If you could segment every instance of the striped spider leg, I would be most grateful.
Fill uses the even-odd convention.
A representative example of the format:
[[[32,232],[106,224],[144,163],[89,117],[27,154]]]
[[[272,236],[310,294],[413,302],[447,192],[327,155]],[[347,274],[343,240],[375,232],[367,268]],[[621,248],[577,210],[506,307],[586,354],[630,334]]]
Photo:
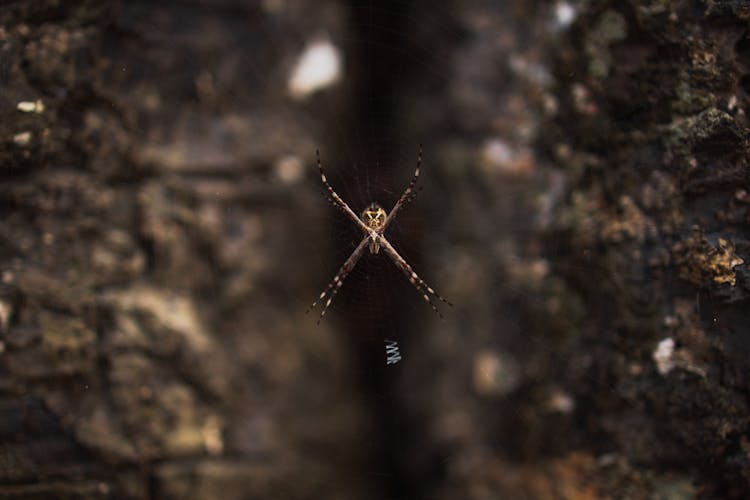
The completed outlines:
[[[369,240],[369,237],[365,237],[356,248],[350,256],[341,267],[333,279],[314,302],[309,307],[306,314],[316,306],[318,302],[324,299],[329,294],[328,298],[317,321],[318,325],[323,317],[333,298],[342,284],[343,281],[359,260]]]
[[[351,220],[365,232],[365,234],[369,234],[370,230],[365,224],[352,210],[339,196],[333,189],[328,182],[323,170],[318,150],[316,150],[317,163],[323,185],[327,189],[330,200],[338,206],[350,220]]]
[[[390,223],[394,220],[400,209],[413,199],[416,195],[414,188],[419,177],[422,160],[422,148],[420,144],[419,148],[416,168],[413,176],[410,182],[404,192],[394,205],[387,217],[380,231],[381,235],[383,233]]]
[[[395,218],[401,208],[413,200],[417,193],[414,189],[419,176],[422,159],[422,151],[420,146],[417,164],[414,175],[407,187],[392,209],[390,213],[386,214],[385,210],[376,202],[371,203],[362,213],[361,217],[357,217],[353,210],[345,203],[329,184],[323,170],[319,155],[316,150],[317,162],[322,182],[327,191],[326,197],[363,231],[365,236],[331,281],[307,310],[307,313],[320,302],[327,297],[318,321],[320,322],[346,277],[357,263],[368,246],[371,254],[377,254],[382,246],[386,253],[438,315],[441,319],[444,318],[430,297],[434,297],[451,306],[453,305],[441,296],[431,287],[426,284],[387,240],[383,233],[388,226]]]
[[[403,258],[384,237],[380,237],[380,244],[399,269],[404,273],[411,283],[422,295],[424,299],[441,319],[445,319],[429,296],[432,295],[452,307],[452,303],[447,300],[440,295],[431,287],[426,284]]]

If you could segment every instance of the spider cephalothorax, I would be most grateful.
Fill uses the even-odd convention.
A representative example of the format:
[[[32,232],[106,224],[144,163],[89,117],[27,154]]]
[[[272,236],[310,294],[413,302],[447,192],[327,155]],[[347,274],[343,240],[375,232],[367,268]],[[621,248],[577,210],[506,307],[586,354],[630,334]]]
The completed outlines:
[[[384,209],[377,202],[372,202],[362,213],[362,219],[366,226],[374,232],[370,232],[370,249],[371,253],[375,254],[379,252],[380,245],[378,241],[378,236],[382,233],[387,215]]]
[[[328,295],[328,299],[324,305],[318,322],[320,322],[332,300],[346,277],[356,265],[368,243],[371,253],[377,254],[382,247],[388,255],[437,314],[442,318],[440,313],[430,297],[434,297],[450,305],[452,304],[442,297],[422,280],[411,267],[398,253],[385,237],[384,232],[402,207],[413,199],[416,193],[414,187],[419,176],[421,163],[421,147],[413,178],[390,212],[386,214],[385,210],[377,203],[373,202],[363,211],[360,219],[332,188],[325,177],[318,152],[317,162],[323,184],[327,190],[329,200],[336,206],[360,228],[365,235],[353,252],[315,302],[310,307],[307,312]]]

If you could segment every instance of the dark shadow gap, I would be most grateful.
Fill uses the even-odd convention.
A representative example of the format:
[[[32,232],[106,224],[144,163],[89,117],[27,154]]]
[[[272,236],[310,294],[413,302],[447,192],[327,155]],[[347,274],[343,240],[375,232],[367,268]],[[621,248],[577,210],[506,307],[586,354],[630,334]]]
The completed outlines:
[[[361,131],[362,140],[357,142],[358,150],[353,153],[358,164],[376,168],[377,163],[393,162],[394,151],[389,145],[397,116],[395,107],[400,86],[412,76],[401,72],[398,79],[392,78],[393,68],[404,68],[408,51],[408,3],[399,1],[367,2],[352,0],[347,3],[351,30],[350,45],[346,47],[354,80],[350,114],[353,130]],[[409,475],[401,456],[414,430],[398,399],[398,365],[386,365],[385,342],[390,324],[403,320],[405,312],[395,299],[379,305],[380,311],[387,311],[388,319],[364,310],[367,300],[350,304],[346,309],[345,334],[357,361],[362,389],[369,404],[373,426],[371,468],[365,472],[372,480],[374,488],[382,498],[395,499],[413,498],[419,487]],[[374,262],[387,259],[382,255],[371,255],[367,254],[359,265],[371,272],[384,272],[389,262]],[[386,183],[397,180],[380,178]],[[379,292],[380,300],[388,294]]]

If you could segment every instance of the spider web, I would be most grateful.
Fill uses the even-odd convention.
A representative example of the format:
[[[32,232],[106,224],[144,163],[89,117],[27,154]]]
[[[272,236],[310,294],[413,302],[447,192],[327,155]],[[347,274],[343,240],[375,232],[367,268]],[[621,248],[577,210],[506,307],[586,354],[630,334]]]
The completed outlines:
[[[363,325],[383,324],[383,320],[399,316],[390,311],[398,310],[401,296],[408,281],[384,251],[374,255],[366,251],[345,282],[340,292],[334,299],[344,312],[355,309],[357,316]],[[403,166],[402,171],[391,165],[348,165],[343,169],[337,169],[334,174],[326,174],[332,184],[339,186],[336,190],[357,214],[372,202],[379,203],[388,210],[393,206],[408,182],[417,159],[415,154],[410,165]],[[410,263],[425,256],[417,246],[415,232],[417,237],[424,231],[424,220],[417,214],[420,208],[418,199],[404,207],[387,231],[386,236],[399,250]],[[330,232],[331,252],[343,262],[363,237],[362,232],[343,215],[335,213],[326,227]],[[388,325],[379,332],[371,332],[380,338],[394,331]],[[394,178],[401,178],[399,187],[395,189],[390,185]],[[409,285],[415,298],[421,299],[421,293]],[[314,242],[322,239],[311,237]],[[409,172],[409,178],[402,175]],[[413,301],[407,301],[411,307]]]

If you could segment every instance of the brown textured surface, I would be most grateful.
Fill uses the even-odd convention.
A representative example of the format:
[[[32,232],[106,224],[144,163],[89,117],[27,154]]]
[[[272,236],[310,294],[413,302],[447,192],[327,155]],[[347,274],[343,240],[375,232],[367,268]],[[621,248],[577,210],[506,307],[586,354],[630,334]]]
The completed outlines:
[[[747,106],[750,94],[750,11],[743,1],[609,1],[578,3],[571,26],[555,24],[556,2],[450,2],[439,6],[387,4],[380,8],[334,2],[232,2],[111,3],[38,1],[9,3],[0,10],[0,336],[0,498],[418,498],[745,498],[750,488],[748,381],[749,190]],[[301,314],[326,271],[312,266],[295,229],[302,220],[321,227],[328,213],[311,170],[295,181],[278,174],[288,158],[311,167],[316,145],[344,158],[334,137],[374,129],[379,136],[357,154],[389,154],[386,144],[424,144],[426,185],[411,213],[420,223],[409,237],[424,250],[410,263],[456,305],[441,324],[396,291],[387,325],[400,324],[404,360],[385,377],[357,338],[390,334],[377,321],[363,327],[353,300],[337,296],[339,321],[316,322]],[[285,78],[307,37],[323,31],[341,43],[354,79],[301,105],[286,98]]]
[[[301,308],[307,297],[290,302],[290,296],[305,285],[304,263],[292,258],[295,247],[291,232],[271,231],[272,227],[290,227],[300,211],[318,207],[315,190],[303,201],[273,171],[280,155],[311,155],[313,140],[301,113],[284,109],[284,97],[272,80],[252,81],[246,65],[277,62],[283,86],[284,67],[299,49],[279,33],[247,41],[254,29],[268,29],[260,7],[123,4],[100,7],[94,3],[18,2],[1,13],[3,58],[1,232],[3,332],[2,423],[4,429],[0,495],[24,498],[156,497],[167,498],[307,498],[319,490],[321,497],[351,498],[351,478],[361,458],[351,440],[368,425],[358,414],[357,395],[346,377],[348,362],[328,330],[300,323],[282,311]],[[43,112],[21,112],[17,102],[41,99]],[[293,25],[304,17],[293,9],[281,22]],[[13,140],[21,132],[30,132],[29,141]]]
[[[411,444],[410,468],[440,479],[427,490],[436,498],[742,498],[748,493],[748,457],[745,437],[748,427],[747,307],[749,284],[747,123],[748,17],[743,2],[577,2],[575,21],[563,30],[555,25],[555,3],[472,3],[452,20],[471,35],[443,48],[445,82],[431,95],[418,86],[403,98],[404,123],[435,131],[427,146],[446,181],[450,210],[435,202],[432,210],[447,214],[437,232],[455,245],[441,246],[434,262],[452,262],[443,272],[444,294],[458,304],[456,314],[434,333],[431,351],[408,364],[402,400],[423,425]],[[673,340],[669,369],[660,374],[657,349],[663,339]],[[414,118],[412,99],[431,111]]]

